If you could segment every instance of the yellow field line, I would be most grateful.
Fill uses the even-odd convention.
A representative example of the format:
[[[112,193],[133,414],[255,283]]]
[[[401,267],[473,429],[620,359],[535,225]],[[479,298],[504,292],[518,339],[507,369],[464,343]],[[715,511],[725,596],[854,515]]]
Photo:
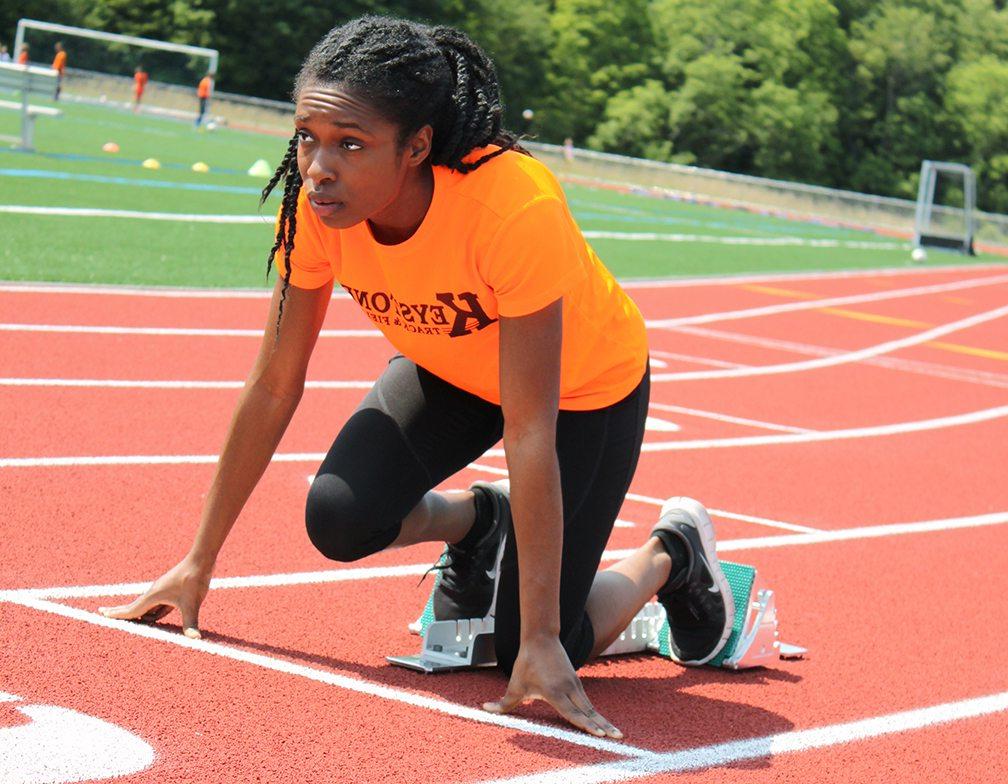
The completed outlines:
[[[850,319],[869,322],[923,329],[932,328],[934,324],[914,320],[838,308],[822,308],[817,311]],[[1008,352],[969,346],[941,341],[931,341],[923,345],[951,352],[1008,362]],[[821,295],[801,291],[769,286],[747,284],[739,287],[749,291],[794,299],[814,299]],[[963,303],[969,302],[960,298],[942,297],[950,301],[958,300]]]

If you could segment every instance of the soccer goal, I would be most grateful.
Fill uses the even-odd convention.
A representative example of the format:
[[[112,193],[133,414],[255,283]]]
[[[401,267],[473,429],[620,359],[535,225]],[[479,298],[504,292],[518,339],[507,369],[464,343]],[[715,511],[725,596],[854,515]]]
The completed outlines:
[[[49,65],[53,60],[56,43],[60,43],[67,52],[65,80],[62,94],[70,100],[93,103],[191,119],[197,112],[196,87],[203,75],[218,72],[219,52],[215,49],[144,38],[24,18],[17,23],[14,52],[20,52],[25,43],[29,48],[29,58],[32,63]],[[139,69],[146,76],[140,95],[137,94],[135,75]]]
[[[932,248],[975,255],[973,241],[975,232],[976,182],[974,173],[970,167],[963,164],[926,160],[922,162],[916,209],[913,245],[915,253]]]

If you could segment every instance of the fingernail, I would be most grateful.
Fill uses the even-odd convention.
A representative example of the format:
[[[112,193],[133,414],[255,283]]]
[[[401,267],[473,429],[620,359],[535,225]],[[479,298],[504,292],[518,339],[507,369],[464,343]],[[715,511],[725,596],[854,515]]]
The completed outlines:
[[[624,737],[622,732],[618,729],[614,729],[613,737],[618,739],[622,739]]]
[[[189,638],[194,639],[201,639],[200,633],[197,629],[193,628],[188,628],[184,630],[184,635]]]

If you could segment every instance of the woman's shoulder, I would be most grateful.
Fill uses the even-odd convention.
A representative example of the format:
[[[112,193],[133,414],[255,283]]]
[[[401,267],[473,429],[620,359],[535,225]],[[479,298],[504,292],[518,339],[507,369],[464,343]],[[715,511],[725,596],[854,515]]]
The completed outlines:
[[[509,150],[486,161],[474,170],[465,174],[453,173],[455,181],[453,191],[457,197],[475,203],[505,219],[531,204],[544,198],[565,201],[563,191],[557,179],[543,163],[528,155],[514,150]],[[497,148],[484,148],[472,152],[465,160],[472,161],[492,152]]]

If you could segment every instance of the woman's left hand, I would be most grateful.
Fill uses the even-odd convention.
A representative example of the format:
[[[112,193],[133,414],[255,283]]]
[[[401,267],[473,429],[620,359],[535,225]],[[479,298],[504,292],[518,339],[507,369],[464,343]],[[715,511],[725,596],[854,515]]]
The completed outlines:
[[[601,737],[622,738],[622,733],[593,708],[558,638],[548,637],[522,643],[505,695],[499,701],[485,703],[483,707],[490,712],[500,714],[509,713],[527,700],[544,699],[557,710],[563,718],[575,726],[593,735]]]

